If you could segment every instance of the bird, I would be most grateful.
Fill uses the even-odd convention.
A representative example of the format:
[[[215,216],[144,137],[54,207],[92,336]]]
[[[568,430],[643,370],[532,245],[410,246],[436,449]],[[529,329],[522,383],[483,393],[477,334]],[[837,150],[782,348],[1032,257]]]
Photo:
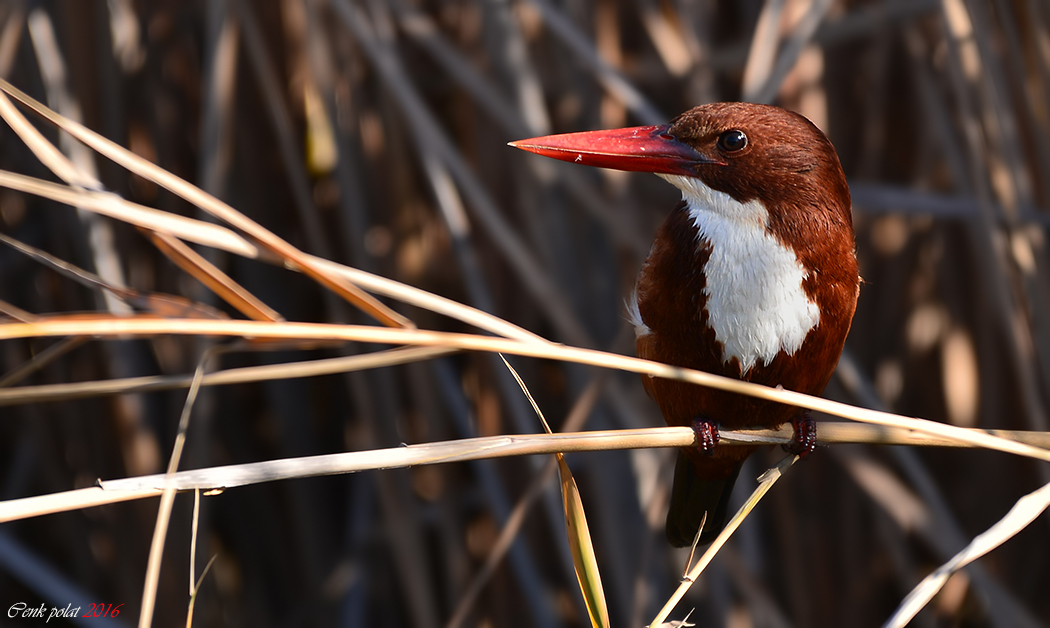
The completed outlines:
[[[803,115],[772,105],[723,101],[697,106],[662,125],[550,135],[511,142],[511,146],[551,158],[591,166],[658,175],[682,191],[682,198],[659,228],[626,307],[635,332],[638,357],[811,395],[820,395],[835,370],[855,313],[861,282],[856,254],[849,188],[836,151],[824,133]],[[743,464],[758,446],[718,446],[719,430],[775,428],[791,422],[794,436],[787,450],[804,457],[816,450],[816,427],[808,413],[796,407],[674,380],[643,376],[643,386],[670,426],[692,426],[697,444],[679,450],[665,528],[667,539],[675,548],[710,543],[724,528],[731,492]]]

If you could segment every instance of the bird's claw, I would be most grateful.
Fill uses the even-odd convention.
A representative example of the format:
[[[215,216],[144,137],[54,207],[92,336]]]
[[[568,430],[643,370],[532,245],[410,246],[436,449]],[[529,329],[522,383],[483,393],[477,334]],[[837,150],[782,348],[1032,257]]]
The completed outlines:
[[[817,437],[816,424],[810,416],[808,412],[804,411],[799,415],[792,419],[793,433],[792,442],[783,446],[787,452],[798,456],[803,459],[807,458],[811,454],[817,449]]]
[[[720,439],[718,427],[715,423],[701,416],[699,416],[693,419],[692,428],[696,436],[697,446],[700,452],[706,455],[713,455],[714,449],[717,445]]]

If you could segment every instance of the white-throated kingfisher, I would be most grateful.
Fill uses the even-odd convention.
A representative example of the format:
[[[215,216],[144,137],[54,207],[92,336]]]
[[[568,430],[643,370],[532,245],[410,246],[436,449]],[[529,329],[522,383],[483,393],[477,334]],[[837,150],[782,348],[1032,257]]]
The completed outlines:
[[[683,198],[658,230],[627,310],[636,331],[638,357],[814,395],[822,392],[836,366],[855,311],[860,282],[856,257],[849,190],[835,150],[824,134],[804,116],[773,106],[743,103],[718,103],[699,106],[663,125],[547,136],[511,142],[514,147],[565,161],[627,171],[652,172],[681,189]],[[806,455],[817,446],[813,421],[799,408],[672,380],[646,377],[642,381],[670,426],[693,426],[699,446],[680,450],[666,525],[667,539],[675,546],[690,546],[707,515],[699,543],[708,543],[723,529],[731,490],[742,465],[755,446],[718,447],[718,429],[773,428],[790,421],[794,427],[793,451]]]

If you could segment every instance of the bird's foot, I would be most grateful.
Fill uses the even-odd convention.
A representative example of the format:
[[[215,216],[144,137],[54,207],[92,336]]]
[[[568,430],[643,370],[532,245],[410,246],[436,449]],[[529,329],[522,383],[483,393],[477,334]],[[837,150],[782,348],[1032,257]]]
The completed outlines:
[[[787,452],[798,456],[803,459],[807,458],[811,454],[817,449],[817,436],[816,425],[814,421],[810,416],[809,412],[804,410],[801,414],[792,419],[793,433],[793,437],[792,442],[783,446]]]
[[[702,416],[697,416],[692,423],[692,428],[696,436],[697,446],[700,452],[706,455],[713,455],[714,450],[720,439],[718,427],[715,423]]]

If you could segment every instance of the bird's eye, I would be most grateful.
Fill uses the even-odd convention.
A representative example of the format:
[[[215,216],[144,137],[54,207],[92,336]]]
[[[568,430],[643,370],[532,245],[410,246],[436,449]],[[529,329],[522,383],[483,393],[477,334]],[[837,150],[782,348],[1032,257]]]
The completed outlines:
[[[747,137],[741,130],[733,130],[727,131],[720,136],[717,143],[718,148],[726,152],[735,152],[741,150],[746,147],[748,142]]]

